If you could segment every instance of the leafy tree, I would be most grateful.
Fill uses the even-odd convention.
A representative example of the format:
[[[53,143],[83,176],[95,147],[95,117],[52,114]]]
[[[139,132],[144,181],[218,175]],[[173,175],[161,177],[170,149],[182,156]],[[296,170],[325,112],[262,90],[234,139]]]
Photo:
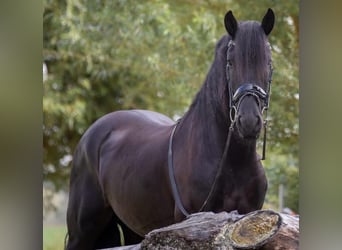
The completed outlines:
[[[99,0],[88,1],[84,0],[45,0],[43,17],[44,33],[43,59],[48,71],[47,78],[44,82],[43,116],[44,160],[43,166],[44,180],[53,183],[56,189],[65,188],[69,176],[71,155],[82,134],[99,117],[114,110],[135,108],[155,110],[173,117],[180,116],[185,112],[202,83],[213,60],[215,44],[226,32],[223,23],[223,18],[227,10],[231,9],[239,20],[250,19],[261,20],[268,7],[272,7],[276,14],[276,26],[270,37],[270,41],[273,47],[273,64],[275,68],[272,87],[268,143],[268,155],[297,159],[298,149],[298,102],[299,98],[298,73],[298,1],[249,1],[245,0],[233,1],[213,0],[215,1],[165,0],[146,1],[120,0],[111,1]],[[277,169],[271,161],[266,167],[269,175],[275,178]]]

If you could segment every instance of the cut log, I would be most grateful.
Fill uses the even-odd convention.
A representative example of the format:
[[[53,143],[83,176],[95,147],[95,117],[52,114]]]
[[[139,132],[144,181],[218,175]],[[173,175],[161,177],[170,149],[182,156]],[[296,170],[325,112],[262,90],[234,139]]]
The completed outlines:
[[[229,228],[227,233],[233,247],[240,249],[256,249],[268,242],[278,231],[282,223],[282,217],[277,213],[270,210],[263,211],[258,211],[250,213],[242,217],[233,223]]]
[[[262,249],[260,250],[283,249],[292,250],[299,249],[299,218],[295,216],[280,214],[271,210],[259,210],[245,215],[241,215],[235,212],[228,213],[224,212],[219,213],[205,212],[190,215],[186,220],[169,226],[151,231],[140,244],[130,246],[111,248],[112,250],[145,249],[209,249],[231,250],[242,249]]]
[[[299,249],[299,217],[281,213],[282,220],[282,224],[278,231],[270,241],[265,244],[262,248],[259,249],[264,250],[295,250]]]

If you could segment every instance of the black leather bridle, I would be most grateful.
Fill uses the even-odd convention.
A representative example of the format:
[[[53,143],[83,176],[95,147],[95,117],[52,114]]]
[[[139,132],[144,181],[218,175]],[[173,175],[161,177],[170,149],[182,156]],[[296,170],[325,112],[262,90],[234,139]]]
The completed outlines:
[[[262,156],[261,160],[266,160],[266,148],[267,126],[268,121],[267,117],[267,113],[269,106],[273,69],[271,61],[269,63],[269,77],[267,81],[267,89],[266,91],[255,83],[245,83],[240,86],[233,93],[232,86],[230,76],[231,69],[231,65],[229,61],[229,52],[234,45],[235,47],[235,42],[232,40],[230,40],[227,47],[227,54],[226,75],[228,87],[229,101],[229,115],[231,124],[235,125],[236,116],[243,98],[249,95],[254,96],[261,110],[262,115],[264,115],[263,125],[264,129],[263,145]],[[270,47],[272,46],[269,43],[266,44]]]
[[[273,69],[271,63],[269,63],[270,71],[269,78],[267,84],[268,87],[267,92],[257,85],[253,83],[245,83],[236,89],[233,94],[230,78],[230,73],[229,52],[230,48],[236,44],[231,39],[227,47],[227,58],[226,73],[229,96],[229,114],[231,123],[229,127],[229,130],[223,154],[220,163],[219,167],[212,185],[210,190],[206,198],[198,212],[203,211],[208,202],[212,196],[218,179],[221,173],[227,156],[231,138],[236,120],[236,115],[239,109],[242,99],[247,96],[251,95],[255,97],[261,110],[262,115],[265,111],[264,128],[263,151],[261,160],[265,160],[266,142],[267,120],[267,111],[269,107],[270,92],[271,86]],[[168,167],[169,177],[171,185],[173,196],[175,200],[176,205],[183,215],[187,217],[190,215],[184,207],[180,197],[175,178],[173,164],[173,152],[172,148],[173,142],[173,138],[177,127],[181,120],[178,120],[176,124],[172,130],[169,141],[168,156]]]

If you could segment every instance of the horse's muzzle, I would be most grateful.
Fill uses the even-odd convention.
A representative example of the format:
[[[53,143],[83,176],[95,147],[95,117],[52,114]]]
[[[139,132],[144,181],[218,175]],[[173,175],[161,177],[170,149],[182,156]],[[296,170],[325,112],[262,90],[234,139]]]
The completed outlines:
[[[257,139],[260,133],[262,126],[262,117],[259,115],[251,114],[247,114],[249,115],[238,115],[237,119],[237,123],[236,125],[238,129],[240,136],[245,139]]]

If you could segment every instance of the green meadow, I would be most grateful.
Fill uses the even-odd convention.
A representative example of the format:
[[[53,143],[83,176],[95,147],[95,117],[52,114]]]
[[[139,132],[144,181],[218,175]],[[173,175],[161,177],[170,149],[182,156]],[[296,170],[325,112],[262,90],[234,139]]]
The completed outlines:
[[[43,228],[43,250],[60,250],[64,249],[64,241],[66,233],[66,226],[64,225],[44,225]]]

